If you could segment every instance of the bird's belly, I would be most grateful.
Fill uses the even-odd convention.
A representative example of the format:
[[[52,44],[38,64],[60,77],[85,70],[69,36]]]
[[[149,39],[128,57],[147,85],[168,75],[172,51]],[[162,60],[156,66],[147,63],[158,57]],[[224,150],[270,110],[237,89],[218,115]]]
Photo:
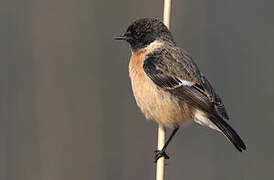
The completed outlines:
[[[173,128],[179,126],[183,123],[188,121],[192,119],[191,114],[188,107],[185,103],[181,102],[175,97],[170,93],[159,88],[149,79],[144,72],[135,72],[134,74],[130,74],[132,86],[133,93],[135,97],[137,104],[146,117],[146,118],[155,120],[157,122],[167,127]]]

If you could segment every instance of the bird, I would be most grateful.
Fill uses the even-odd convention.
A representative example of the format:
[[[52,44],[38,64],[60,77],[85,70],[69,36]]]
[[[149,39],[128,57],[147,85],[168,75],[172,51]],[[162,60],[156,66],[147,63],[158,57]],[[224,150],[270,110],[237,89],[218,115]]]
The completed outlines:
[[[169,158],[166,152],[167,147],[171,140],[182,125],[193,121],[197,123],[219,131],[235,146],[237,150],[241,152],[246,149],[246,145],[237,133],[227,122],[229,118],[224,105],[220,97],[215,91],[209,81],[199,69],[197,65],[189,54],[183,49],[177,46],[171,33],[162,21],[157,18],[140,18],[131,23],[124,34],[113,38],[119,40],[123,40],[129,43],[132,54],[129,63],[129,75],[131,82],[132,90],[137,104],[147,119],[153,120],[164,127],[174,129],[161,150],[156,150],[154,159],[155,163],[160,157]]]

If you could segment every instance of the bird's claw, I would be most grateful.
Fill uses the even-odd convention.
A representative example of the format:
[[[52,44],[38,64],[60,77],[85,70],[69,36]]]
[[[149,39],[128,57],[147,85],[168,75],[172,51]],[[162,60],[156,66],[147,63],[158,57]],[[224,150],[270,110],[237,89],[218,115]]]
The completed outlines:
[[[154,151],[155,153],[154,160],[155,164],[159,158],[164,157],[165,159],[169,159],[169,157],[166,153],[165,150],[156,150]]]

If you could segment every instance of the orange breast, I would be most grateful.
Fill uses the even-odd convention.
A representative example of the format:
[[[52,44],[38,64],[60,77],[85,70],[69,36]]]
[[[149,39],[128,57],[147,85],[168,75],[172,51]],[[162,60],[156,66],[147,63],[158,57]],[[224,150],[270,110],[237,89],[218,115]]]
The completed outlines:
[[[145,56],[148,52],[145,50],[141,50],[133,53],[129,65],[129,73],[131,80],[132,88],[137,104],[148,119],[152,119],[163,125],[167,127],[174,127],[178,126],[183,122],[187,121],[191,119],[188,115],[187,110],[188,112],[188,107],[181,102],[179,102],[177,98],[170,94],[170,93],[159,88],[153,82],[146,74],[143,69],[143,64]]]

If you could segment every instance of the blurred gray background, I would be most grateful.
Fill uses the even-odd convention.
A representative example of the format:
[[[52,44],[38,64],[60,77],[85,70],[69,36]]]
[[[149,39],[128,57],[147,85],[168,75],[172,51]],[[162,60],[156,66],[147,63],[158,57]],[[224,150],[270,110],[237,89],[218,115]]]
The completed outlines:
[[[153,162],[153,152],[156,148],[157,138],[157,125],[150,121],[146,121],[134,101],[128,76],[128,62],[131,51],[126,43],[113,41],[113,37],[124,32],[131,21],[143,17],[162,17],[163,0],[118,1],[72,0],[3,0],[0,9],[0,64],[0,180],[106,180],[115,179],[124,180],[155,179],[155,166]],[[274,112],[273,107],[274,93],[274,52],[273,45],[274,20],[273,1],[259,0],[214,0],[210,1],[198,0],[187,0],[177,1],[173,0],[171,30],[178,45],[187,50],[193,57],[203,73],[207,76],[224,101],[231,118],[230,123],[239,133],[247,144],[248,152],[240,153],[219,133],[207,128],[195,124],[181,129],[169,146],[168,153],[171,157],[166,168],[166,179],[241,180],[274,179],[274,131]]]

